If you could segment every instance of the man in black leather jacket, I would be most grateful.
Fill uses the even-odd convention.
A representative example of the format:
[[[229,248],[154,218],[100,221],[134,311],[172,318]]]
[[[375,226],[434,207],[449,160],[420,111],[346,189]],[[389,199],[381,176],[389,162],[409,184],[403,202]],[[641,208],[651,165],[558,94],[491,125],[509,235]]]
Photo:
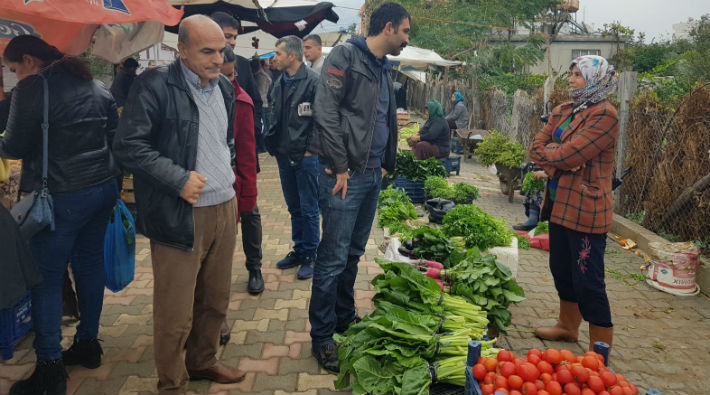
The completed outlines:
[[[316,143],[322,164],[319,171],[320,207],[323,217],[322,237],[317,253],[309,311],[313,352],[320,365],[331,372],[339,369],[332,333],[346,330],[351,322],[359,320],[355,310],[353,293],[359,259],[364,253],[375,212],[383,173],[394,170],[397,138],[395,99],[387,54],[398,55],[408,43],[410,16],[401,5],[386,2],[372,13],[367,38],[356,37],[333,49],[323,65],[313,108],[315,122],[320,129]]]
[[[313,266],[320,235],[320,223],[318,211],[318,156],[312,154],[309,148],[314,128],[311,106],[313,102],[316,86],[319,76],[302,62],[303,54],[303,45],[301,39],[295,36],[287,36],[278,40],[275,45],[278,68],[284,72],[275,82],[270,94],[270,128],[264,137],[268,152],[276,157],[278,163],[282,189],[291,218],[293,251],[277,263],[279,270],[300,266],[297,275],[297,279],[307,279],[313,276]]]
[[[222,383],[240,382],[246,373],[216,361],[219,328],[225,318],[229,300],[232,262],[236,239],[237,208],[234,190],[234,161],[233,122],[235,110],[234,88],[228,79],[219,73],[223,61],[224,39],[221,29],[213,20],[201,15],[195,15],[182,20],[177,38],[180,58],[171,64],[146,71],[136,79],[120,121],[114,144],[115,155],[121,164],[133,173],[138,215],[137,227],[151,240],[151,258],[154,275],[154,335],[155,361],[159,379],[158,390],[162,393],[186,393],[188,379],[207,379]],[[183,362],[182,349],[186,352]]]

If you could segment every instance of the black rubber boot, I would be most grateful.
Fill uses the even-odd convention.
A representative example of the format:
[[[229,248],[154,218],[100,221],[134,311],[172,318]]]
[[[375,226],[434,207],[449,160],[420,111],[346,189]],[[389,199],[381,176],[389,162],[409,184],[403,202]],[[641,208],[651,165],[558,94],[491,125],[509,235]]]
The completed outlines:
[[[91,369],[97,369],[101,364],[101,358],[103,351],[97,338],[90,338],[86,339],[74,339],[74,343],[69,349],[63,352],[63,361],[65,366],[79,365]]]
[[[531,230],[535,228],[537,224],[539,215],[539,211],[534,209],[529,209],[528,212],[529,213],[527,221],[524,223],[514,225],[512,228],[516,230],[527,231]]]
[[[67,380],[68,376],[61,358],[56,360],[42,361],[38,361],[32,375],[27,379],[18,381],[11,386],[9,393],[12,395],[66,395]]]

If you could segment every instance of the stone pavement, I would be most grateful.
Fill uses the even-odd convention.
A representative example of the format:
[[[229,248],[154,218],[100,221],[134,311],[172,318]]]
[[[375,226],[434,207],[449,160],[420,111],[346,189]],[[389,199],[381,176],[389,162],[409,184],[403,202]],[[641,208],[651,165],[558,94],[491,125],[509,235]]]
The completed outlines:
[[[232,329],[230,344],[220,348],[219,359],[249,372],[242,384],[222,385],[201,381],[190,383],[190,390],[196,393],[216,393],[321,394],[334,392],[333,381],[336,377],[319,368],[311,354],[307,308],[310,294],[310,280],[302,281],[295,278],[296,269],[281,271],[275,268],[275,262],[289,252],[291,247],[289,216],[282,195],[275,160],[261,154],[262,170],[259,177],[259,204],[264,228],[263,251],[263,269],[267,289],[260,297],[246,294],[247,273],[241,246],[235,253],[232,281],[232,295],[227,318]],[[606,276],[616,331],[615,344],[611,354],[611,366],[641,388],[656,387],[666,394],[710,394],[710,304],[706,296],[678,297],[663,293],[629,277],[626,273],[638,273],[643,260],[624,251],[612,239],[608,239],[606,267],[615,271]],[[68,392],[79,394],[123,394],[154,393],[157,380],[153,360],[152,301],[153,283],[148,242],[144,237],[138,237],[135,281],[119,293],[106,292],[100,330],[104,355],[104,364],[95,371],[73,366],[69,370],[70,378]],[[513,324],[498,344],[520,354],[532,347],[550,347],[567,348],[578,354],[587,348],[587,330],[582,328],[579,343],[541,342],[531,333],[537,325],[554,323],[558,304],[551,277],[547,268],[547,251],[520,250],[519,282],[526,292],[527,300],[512,307]],[[488,212],[504,219],[511,225],[525,219],[520,195],[511,203],[500,193],[495,176],[473,161],[467,159],[462,166],[461,176],[453,176],[450,181],[468,181],[480,188],[481,196],[475,203]],[[377,248],[384,240],[382,229],[374,228],[356,282],[356,304],[361,315],[371,312],[373,291],[369,281],[381,271],[372,259],[383,254]],[[7,393],[12,382],[30,374],[35,361],[31,334],[18,343],[13,359],[0,363],[0,394]],[[67,322],[64,332],[63,345],[68,346],[74,333],[75,323]]]

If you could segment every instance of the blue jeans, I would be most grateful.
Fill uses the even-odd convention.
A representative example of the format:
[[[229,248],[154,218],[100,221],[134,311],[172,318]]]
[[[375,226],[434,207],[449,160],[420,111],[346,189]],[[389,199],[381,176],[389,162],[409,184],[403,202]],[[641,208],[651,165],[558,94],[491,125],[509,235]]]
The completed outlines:
[[[54,360],[62,357],[61,339],[62,293],[64,275],[70,260],[76,286],[81,318],[75,337],[76,339],[93,338],[97,337],[105,284],[104,259],[104,238],[109,218],[118,196],[118,187],[116,179],[112,179],[102,184],[73,192],[53,194],[55,221],[55,230],[44,229],[29,241],[32,254],[43,276],[43,282],[32,290],[32,317],[35,334],[34,345],[38,360]]]
[[[300,162],[292,165],[287,157],[282,155],[276,155],[283,193],[291,217],[292,233],[292,239],[294,243],[294,250],[299,256],[312,261],[315,257],[320,237],[318,206],[318,156],[314,155],[303,158]]]
[[[336,182],[335,176],[326,174],[322,164],[319,171],[319,181],[321,192],[327,194],[320,199],[324,201],[323,214],[323,235],[318,250],[312,283],[312,292],[309,309],[309,318],[313,345],[318,346],[332,341],[336,326],[343,326],[352,321],[356,313],[354,299],[354,285],[358,270],[358,263],[365,250],[376,210],[382,177],[381,169],[369,169],[349,176],[346,199],[341,199],[341,194],[331,195]]]

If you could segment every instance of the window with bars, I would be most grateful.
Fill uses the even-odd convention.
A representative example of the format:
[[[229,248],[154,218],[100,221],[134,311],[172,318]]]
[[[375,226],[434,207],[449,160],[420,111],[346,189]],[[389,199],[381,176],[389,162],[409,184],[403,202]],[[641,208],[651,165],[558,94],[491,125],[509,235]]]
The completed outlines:
[[[600,56],[602,52],[598,49],[573,49],[572,52],[572,57],[570,58],[574,59],[580,56],[589,55],[595,55]]]

